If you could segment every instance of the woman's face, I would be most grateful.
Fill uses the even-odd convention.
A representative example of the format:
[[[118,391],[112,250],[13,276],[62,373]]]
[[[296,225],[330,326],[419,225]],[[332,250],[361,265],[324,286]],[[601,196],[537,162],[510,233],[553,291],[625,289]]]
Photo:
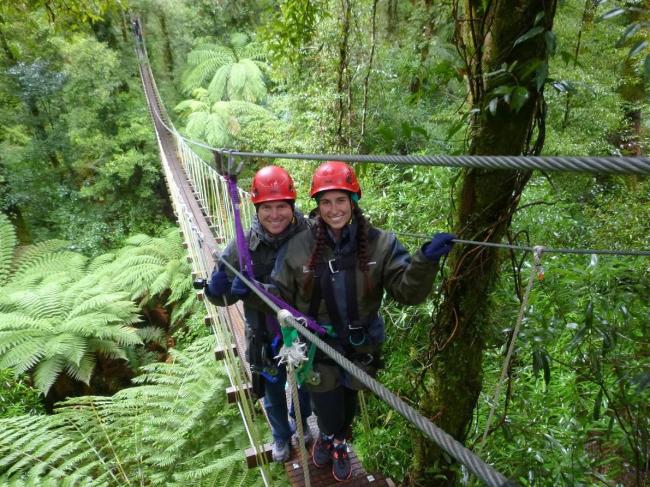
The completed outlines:
[[[349,193],[341,191],[325,191],[320,197],[318,205],[319,210],[324,222],[328,225],[332,232],[337,238],[340,237],[342,230],[350,221],[352,216],[352,205]]]

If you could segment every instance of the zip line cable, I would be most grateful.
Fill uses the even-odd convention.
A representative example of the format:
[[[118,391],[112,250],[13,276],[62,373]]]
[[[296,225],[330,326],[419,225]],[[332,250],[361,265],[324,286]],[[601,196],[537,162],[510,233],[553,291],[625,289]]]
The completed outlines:
[[[603,249],[588,249],[558,248],[544,247],[544,253],[579,254],[594,255],[592,254],[605,255],[628,256],[650,256],[650,250],[625,250]],[[520,251],[535,252],[535,246],[522,246],[510,244],[487,242],[459,239],[453,239],[453,243],[497,248],[510,249]],[[392,232],[396,235],[425,240],[431,239],[432,235],[404,232]]]

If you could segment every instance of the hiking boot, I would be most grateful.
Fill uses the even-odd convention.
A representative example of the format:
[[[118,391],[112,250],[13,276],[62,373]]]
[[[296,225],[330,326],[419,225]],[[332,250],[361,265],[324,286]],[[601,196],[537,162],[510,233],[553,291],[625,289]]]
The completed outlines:
[[[323,468],[329,464],[331,460],[332,441],[333,440],[321,434],[314,444],[312,450],[312,458],[314,465],[318,468]]]
[[[331,450],[332,468],[332,474],[337,481],[345,481],[351,477],[351,465],[349,457],[348,447],[346,443],[338,443],[340,444],[333,445]]]
[[[290,447],[288,441],[275,440],[272,446],[272,458],[274,462],[283,463],[289,459],[290,455]]]

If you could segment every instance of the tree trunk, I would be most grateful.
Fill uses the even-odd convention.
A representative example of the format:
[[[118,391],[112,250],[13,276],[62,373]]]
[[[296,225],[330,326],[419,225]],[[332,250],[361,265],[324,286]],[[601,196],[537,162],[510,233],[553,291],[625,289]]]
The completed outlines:
[[[466,63],[472,108],[480,109],[473,120],[470,153],[477,155],[515,155],[540,152],[544,139],[544,104],[542,87],[537,83],[545,78],[548,56],[546,39],[553,36],[551,30],[556,3],[539,0],[488,2],[485,11],[480,0],[465,0],[464,5],[454,4],[457,26],[455,42]],[[448,258],[450,276],[443,284],[443,299],[434,320],[426,363],[430,364],[422,383],[428,392],[420,400],[419,409],[459,441],[465,441],[482,385],[482,367],[485,339],[488,334],[488,297],[500,267],[499,254],[492,248],[457,246]],[[507,231],[530,172],[483,169],[468,169],[461,172],[455,215],[455,231],[460,238],[493,242],[499,242]],[[413,468],[408,480],[411,485],[454,485],[455,467],[449,464],[439,449],[420,437],[416,443]],[[519,107],[513,97],[506,98],[493,91],[496,87],[509,86],[521,96],[526,89],[525,101]],[[540,24],[546,31],[514,45],[515,41]],[[512,66],[516,60],[514,71],[495,74],[503,65]],[[537,16],[544,11],[543,19]]]

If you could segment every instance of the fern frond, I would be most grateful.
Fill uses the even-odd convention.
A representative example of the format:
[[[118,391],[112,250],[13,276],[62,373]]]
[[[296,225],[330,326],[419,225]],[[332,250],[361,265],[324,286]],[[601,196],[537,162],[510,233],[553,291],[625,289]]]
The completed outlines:
[[[30,245],[20,246],[16,249],[13,266],[14,272],[24,266],[28,266],[30,262],[33,258],[46,253],[54,253],[66,250],[71,243],[63,240],[54,239]]]
[[[230,35],[230,44],[235,52],[240,52],[249,41],[249,37],[247,34],[240,32],[236,32]]]
[[[25,371],[30,370],[43,358],[44,354],[43,350],[50,336],[44,336],[32,336],[28,339],[16,344],[7,350],[0,358],[0,368],[12,368],[19,366],[20,370]]]
[[[105,310],[110,307],[114,307],[118,303],[123,303],[127,309],[125,310],[125,314],[134,313],[135,311],[130,303],[125,300],[126,296],[124,292],[116,292],[112,293],[101,294],[90,297],[78,304],[67,313],[67,318],[70,319],[88,314]]]
[[[16,234],[14,228],[9,219],[5,214],[0,213],[0,286],[4,285],[10,278],[14,252],[17,242]]]
[[[115,260],[116,255],[113,253],[106,253],[98,256],[92,260],[88,265],[86,269],[87,273],[93,273],[104,266],[111,263]]]
[[[64,357],[60,355],[57,355],[50,358],[40,360],[34,371],[34,380],[35,386],[45,394],[47,394],[49,390],[64,367],[65,361]]]
[[[190,116],[193,112],[206,112],[208,109],[208,105],[206,102],[192,99],[188,99],[181,102],[174,107],[174,111],[182,117],[186,118]]]
[[[165,331],[158,327],[152,326],[148,326],[150,327],[137,328],[137,333],[140,338],[142,342],[148,342],[155,343],[163,347],[167,346],[166,345],[166,341],[167,337]]]
[[[65,364],[65,370],[68,376],[72,377],[74,379],[82,382],[86,384],[89,384],[96,362],[94,354],[87,352],[80,358],[79,363],[74,363],[72,364],[69,362]]]
[[[256,64],[252,60],[244,59],[239,62],[232,65],[229,79],[228,92],[228,98],[231,100],[241,100],[251,102],[260,102],[266,95],[266,87],[263,78],[262,73]]]
[[[29,259],[24,261],[17,266],[10,282],[12,285],[27,286],[46,279],[54,275],[63,274],[80,278],[85,272],[85,267],[88,259],[81,254],[67,251],[58,251],[31,255]]]
[[[227,86],[231,75],[233,64],[230,64],[219,67],[215,72],[207,88],[207,93],[209,101],[217,101],[225,99],[228,94]]]

